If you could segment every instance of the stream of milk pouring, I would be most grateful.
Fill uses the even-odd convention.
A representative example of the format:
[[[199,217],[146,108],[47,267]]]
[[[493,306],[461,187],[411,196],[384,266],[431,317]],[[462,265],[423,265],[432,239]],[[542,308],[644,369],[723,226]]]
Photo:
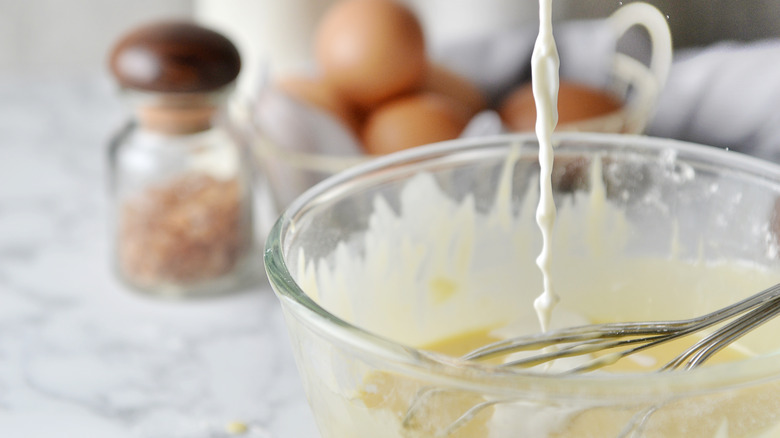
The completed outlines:
[[[540,181],[540,197],[536,212],[536,220],[542,235],[542,249],[536,261],[543,277],[543,293],[533,302],[543,332],[548,330],[552,311],[559,299],[555,292],[550,273],[552,256],[552,233],[557,213],[553,198],[551,177],[553,164],[553,153],[552,134],[557,124],[558,119],[557,104],[559,84],[559,58],[552,30],[552,0],[539,0],[539,31],[532,54],[532,84],[537,114],[535,130],[539,145]]]

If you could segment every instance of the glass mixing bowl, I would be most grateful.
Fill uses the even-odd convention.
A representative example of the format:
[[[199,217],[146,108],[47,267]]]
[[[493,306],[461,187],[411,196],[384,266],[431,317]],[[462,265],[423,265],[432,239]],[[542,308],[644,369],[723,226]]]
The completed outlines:
[[[666,372],[615,370],[576,375],[554,375],[540,369],[520,370],[464,361],[432,344],[462,334],[531,332],[539,330],[532,303],[543,287],[534,261],[542,244],[533,218],[538,196],[538,144],[531,134],[447,142],[406,151],[354,167],[313,187],[291,204],[270,233],[265,254],[266,271],[281,302],[308,399],[323,437],[739,437],[780,436],[780,340],[775,337],[780,321],[772,321],[739,340],[738,359],[691,370]],[[579,133],[557,135],[552,186],[559,214],[554,233],[552,279],[561,300],[553,315],[554,327],[585,322],[684,318],[706,313],[780,281],[778,253],[780,167],[739,154],[670,140],[635,136]],[[460,337],[462,350],[485,339],[477,335]],[[653,370],[664,358],[649,356],[639,360]]]

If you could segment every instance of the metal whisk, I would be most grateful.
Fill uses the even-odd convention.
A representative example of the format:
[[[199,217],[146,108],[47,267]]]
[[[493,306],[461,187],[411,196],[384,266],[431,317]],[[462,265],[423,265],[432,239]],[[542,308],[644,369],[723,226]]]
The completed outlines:
[[[780,283],[769,288],[741,301],[705,315],[685,320],[667,321],[610,323],[579,326],[537,334],[513,338],[486,345],[463,356],[464,360],[481,360],[503,356],[522,351],[542,351],[535,355],[502,363],[499,367],[531,367],[564,358],[598,353],[592,359],[558,374],[584,373],[612,364],[630,355],[691,334],[722,324],[661,367],[659,371],[696,368],[721,350],[759,326],[780,314]],[[404,427],[412,427],[422,409],[430,398],[438,394],[447,395],[448,389],[429,386],[419,390],[413,399],[403,420]],[[447,437],[473,419],[479,412],[488,407],[514,400],[489,400],[476,403],[445,428],[434,434],[438,437]],[[644,425],[649,417],[659,406],[654,406],[640,412],[619,437],[634,436]]]
[[[539,354],[503,363],[500,367],[530,367],[563,358],[598,353],[623,347],[613,353],[601,354],[585,363],[563,372],[567,374],[587,372],[612,364],[625,357],[675,339],[699,332],[721,323],[725,323],[682,352],[672,360],[664,365],[660,370],[691,369],[700,365],[719,351],[780,313],[780,283],[745,299],[705,315],[690,319],[671,321],[633,322],[610,323],[580,326],[509,339],[484,346],[462,357],[467,360],[480,360],[522,351],[537,350],[547,350]]]

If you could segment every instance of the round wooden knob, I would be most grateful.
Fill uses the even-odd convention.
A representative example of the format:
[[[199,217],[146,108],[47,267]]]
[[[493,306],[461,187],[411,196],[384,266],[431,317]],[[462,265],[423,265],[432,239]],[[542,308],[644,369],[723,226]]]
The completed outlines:
[[[215,90],[234,81],[240,70],[241,63],[238,51],[230,40],[216,32],[190,22],[164,22],[147,25],[133,30],[118,41],[110,55],[110,68],[120,85],[127,88],[157,92],[180,93],[203,92]]]

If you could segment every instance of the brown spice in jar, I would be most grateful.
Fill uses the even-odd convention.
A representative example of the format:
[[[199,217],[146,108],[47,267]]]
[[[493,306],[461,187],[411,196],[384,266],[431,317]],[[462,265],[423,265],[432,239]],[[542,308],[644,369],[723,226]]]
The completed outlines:
[[[231,271],[245,251],[250,237],[244,234],[247,226],[243,215],[241,187],[236,179],[220,180],[203,173],[191,173],[175,179],[163,185],[150,188],[125,202],[121,210],[118,248],[120,269],[129,281],[140,286],[153,286],[170,283],[186,285],[220,276]]]

